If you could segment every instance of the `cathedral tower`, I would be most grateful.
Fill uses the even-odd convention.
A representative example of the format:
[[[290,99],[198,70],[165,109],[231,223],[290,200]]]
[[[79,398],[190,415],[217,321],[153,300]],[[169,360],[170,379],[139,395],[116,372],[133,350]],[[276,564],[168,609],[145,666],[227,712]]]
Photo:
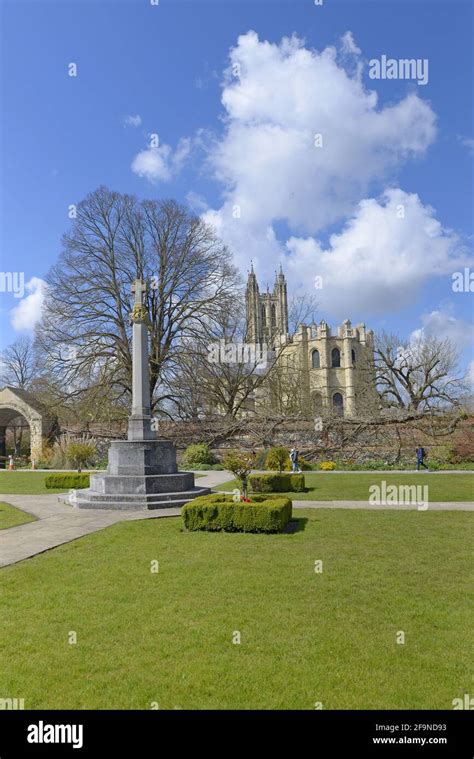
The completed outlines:
[[[276,278],[272,293],[268,287],[264,295],[260,294],[259,288],[252,264],[248,278],[246,294],[246,307],[247,341],[261,344],[266,343],[270,348],[276,343],[285,342],[288,338],[288,316],[287,287],[285,277],[281,268]]]

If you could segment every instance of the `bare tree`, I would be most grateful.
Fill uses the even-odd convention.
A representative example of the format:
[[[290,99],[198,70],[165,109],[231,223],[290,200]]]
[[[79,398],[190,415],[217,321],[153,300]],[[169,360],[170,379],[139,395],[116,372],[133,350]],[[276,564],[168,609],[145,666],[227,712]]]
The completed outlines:
[[[304,394],[305,374],[299,353],[287,354],[283,353],[270,369],[260,392],[260,400],[263,408],[272,409],[274,413],[290,416],[309,414],[310,410],[305,408],[305,398]]]
[[[232,300],[225,302],[214,319],[201,324],[200,334],[187,343],[170,379],[176,393],[174,401],[179,417],[197,419],[206,416],[223,416],[233,420],[243,413],[254,413],[256,399],[258,403],[263,399],[276,409],[284,405],[287,410],[300,400],[300,381],[279,365],[284,359],[286,343],[279,341],[277,333],[268,335],[269,344],[260,345],[246,342],[245,296],[243,290],[237,290]],[[295,328],[314,311],[315,305],[313,298],[302,296],[294,299],[290,307],[292,318],[290,322]]]
[[[38,371],[38,365],[32,341],[29,337],[21,337],[5,349],[2,353],[0,359],[0,383],[24,390],[29,388]]]
[[[154,285],[147,292],[147,305],[150,317],[150,395],[155,408],[170,398],[170,385],[165,382],[166,369],[176,361],[184,342],[199,334],[203,324],[211,321],[224,302],[233,296],[238,280],[227,249],[215,236],[211,228],[174,201],[144,201],[100,187],[78,204],[71,231],[63,237],[63,249],[58,262],[47,275],[47,293],[43,316],[37,330],[37,343],[48,371],[58,377],[69,399],[82,395],[93,387],[100,387],[118,399],[129,396],[131,391],[130,314],[132,302],[129,283],[140,276]]]
[[[181,418],[198,418],[204,415],[210,416],[221,415],[225,417],[234,418],[248,406],[255,389],[263,380],[267,364],[274,361],[274,355],[263,346],[245,343],[246,328],[243,301],[243,293],[239,290],[231,300],[224,304],[214,319],[201,324],[200,334],[189,340],[181,351],[174,375],[170,379],[176,391],[174,402]]]
[[[294,335],[297,331],[300,324],[315,323],[315,314],[317,310],[318,304],[314,296],[306,294],[302,294],[300,295],[294,295],[289,299],[288,310],[288,318],[290,335]]]
[[[458,405],[466,389],[458,370],[458,354],[448,339],[440,339],[434,336],[421,337],[414,341],[402,341],[394,334],[382,333],[377,338],[375,348],[375,362],[376,378],[383,405],[390,408],[402,411],[423,413],[441,408],[447,408]]]

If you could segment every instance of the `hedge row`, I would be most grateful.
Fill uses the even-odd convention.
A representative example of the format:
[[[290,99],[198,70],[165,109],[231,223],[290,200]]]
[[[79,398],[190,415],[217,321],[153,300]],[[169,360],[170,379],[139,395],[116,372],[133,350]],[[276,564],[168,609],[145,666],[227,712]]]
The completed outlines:
[[[251,475],[249,479],[251,490],[255,492],[304,492],[305,488],[304,474],[278,473],[273,474],[265,474]]]
[[[69,473],[65,474],[59,473],[47,475],[45,478],[45,486],[49,489],[64,489],[77,488],[77,489],[90,487],[90,474],[80,473]]]
[[[201,496],[188,503],[181,509],[185,527],[189,531],[205,530],[210,531],[242,532],[255,533],[275,533],[282,532],[292,515],[292,501],[287,498],[252,498],[250,503],[234,502],[231,496],[220,494],[213,494],[206,496]]]

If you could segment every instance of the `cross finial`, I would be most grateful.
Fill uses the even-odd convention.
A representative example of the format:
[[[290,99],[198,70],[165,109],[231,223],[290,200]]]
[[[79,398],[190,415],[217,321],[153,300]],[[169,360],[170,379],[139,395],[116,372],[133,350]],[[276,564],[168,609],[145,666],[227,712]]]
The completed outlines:
[[[134,295],[134,305],[144,305],[144,297],[146,293],[147,289],[146,282],[143,280],[138,278],[133,281],[131,286],[131,290]]]

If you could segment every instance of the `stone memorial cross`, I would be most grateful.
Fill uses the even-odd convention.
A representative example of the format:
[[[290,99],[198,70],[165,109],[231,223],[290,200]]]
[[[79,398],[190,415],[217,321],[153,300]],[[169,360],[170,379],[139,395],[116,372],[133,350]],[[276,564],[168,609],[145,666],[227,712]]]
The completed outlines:
[[[130,317],[132,324],[132,407],[128,425],[128,440],[143,440],[156,439],[156,434],[151,426],[150,391],[148,353],[148,315],[145,303],[145,298],[147,290],[146,282],[141,279],[135,279],[131,287],[134,298],[134,304]]]

